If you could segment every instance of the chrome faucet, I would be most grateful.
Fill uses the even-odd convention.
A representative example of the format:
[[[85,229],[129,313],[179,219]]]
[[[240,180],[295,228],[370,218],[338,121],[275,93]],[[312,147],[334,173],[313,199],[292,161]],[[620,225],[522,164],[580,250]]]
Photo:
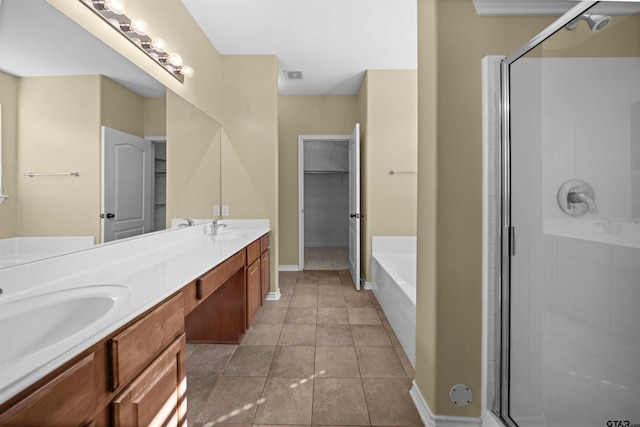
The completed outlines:
[[[177,226],[180,228],[190,227],[194,225],[196,223],[191,219],[185,218],[184,221],[186,221],[186,224],[182,223],[181,223]]]
[[[227,227],[227,224],[221,223],[220,224],[219,219],[214,219],[211,224],[211,235],[215,236],[219,228],[222,228]]]
[[[592,197],[585,192],[577,191],[570,191],[567,196],[567,207],[570,208],[572,204],[581,203],[586,203],[588,210],[592,215],[596,215],[598,210]]]

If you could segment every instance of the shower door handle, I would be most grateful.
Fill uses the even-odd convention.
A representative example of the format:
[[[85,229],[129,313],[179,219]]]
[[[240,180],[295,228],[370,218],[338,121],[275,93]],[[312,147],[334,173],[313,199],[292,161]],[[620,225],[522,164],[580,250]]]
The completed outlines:
[[[516,256],[516,229],[514,226],[510,226],[510,240],[511,252],[512,256]]]

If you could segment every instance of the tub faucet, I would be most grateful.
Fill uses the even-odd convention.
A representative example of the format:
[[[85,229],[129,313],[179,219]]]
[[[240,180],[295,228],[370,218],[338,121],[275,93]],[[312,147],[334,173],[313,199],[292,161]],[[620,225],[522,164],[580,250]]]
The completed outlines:
[[[597,208],[594,201],[592,197],[589,196],[586,192],[574,191],[570,191],[567,196],[568,208],[571,208],[572,204],[580,203],[584,203],[587,205],[589,213],[593,215],[597,215]]]
[[[211,224],[211,235],[215,236],[219,228],[222,228],[227,227],[227,224],[221,223],[219,223],[219,219],[214,219]]]

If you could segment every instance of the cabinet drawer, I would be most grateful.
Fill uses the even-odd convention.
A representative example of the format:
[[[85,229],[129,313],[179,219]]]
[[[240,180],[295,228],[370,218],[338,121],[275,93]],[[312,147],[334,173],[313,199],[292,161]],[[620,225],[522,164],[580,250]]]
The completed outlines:
[[[178,293],[159,306],[134,324],[115,337],[110,342],[111,376],[111,391],[115,390],[120,384],[126,384],[135,376],[158,354],[173,340],[181,334],[184,330],[183,293]]]
[[[262,253],[266,251],[269,247],[270,238],[270,234],[268,233],[267,233],[260,238],[260,252]]]
[[[199,300],[204,299],[207,297],[217,289],[232,276],[235,272],[244,267],[245,261],[245,254],[243,250],[237,253],[198,279],[197,284],[197,297]]]
[[[91,353],[45,384],[39,389],[17,404],[0,416],[0,424],[4,425],[27,426],[51,426],[86,425],[95,408],[96,394],[94,363],[94,353]]]
[[[255,260],[259,258],[261,252],[260,247],[260,240],[256,240],[247,246],[247,266],[251,265]]]
[[[151,363],[112,403],[114,422],[115,426],[129,427],[157,425],[170,426],[183,425],[186,415],[186,388],[184,384],[185,378],[185,334],[178,338]]]

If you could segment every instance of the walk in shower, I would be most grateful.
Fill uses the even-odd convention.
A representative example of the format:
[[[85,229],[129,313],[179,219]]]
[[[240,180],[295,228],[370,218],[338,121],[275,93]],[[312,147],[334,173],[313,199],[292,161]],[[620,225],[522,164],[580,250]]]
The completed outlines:
[[[491,220],[489,248],[495,248],[489,283],[493,324],[488,331],[490,350],[487,400],[490,408],[509,427],[603,427],[640,425],[640,2],[581,2],[517,52],[501,61],[494,59],[496,114],[492,135],[501,140],[489,154],[489,185],[496,196],[489,199]]]

